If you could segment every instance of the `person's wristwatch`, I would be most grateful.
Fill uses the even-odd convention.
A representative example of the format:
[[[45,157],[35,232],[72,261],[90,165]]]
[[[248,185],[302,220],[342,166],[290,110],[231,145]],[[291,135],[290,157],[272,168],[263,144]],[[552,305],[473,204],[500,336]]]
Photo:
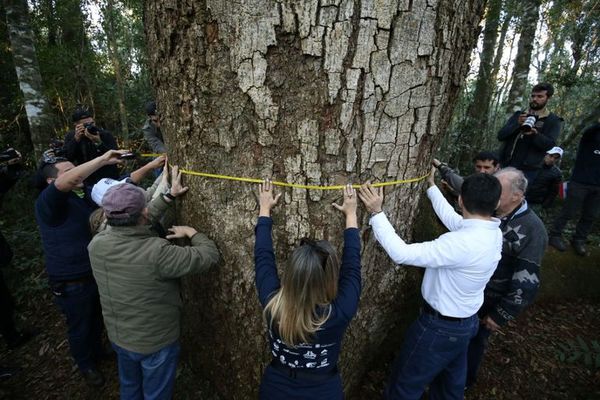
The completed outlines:
[[[175,196],[171,194],[170,190],[167,190],[163,195],[167,198],[173,201],[177,198]]]
[[[383,210],[378,210],[380,211],[375,211],[370,213],[370,217],[373,217],[383,212]]]

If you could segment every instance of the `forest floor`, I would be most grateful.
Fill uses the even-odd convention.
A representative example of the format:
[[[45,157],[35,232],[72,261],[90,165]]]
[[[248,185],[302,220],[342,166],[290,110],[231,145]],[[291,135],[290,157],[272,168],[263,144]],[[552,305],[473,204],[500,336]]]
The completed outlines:
[[[466,400],[495,399],[600,399],[600,300],[571,299],[563,301],[540,301],[529,308],[515,323],[503,328],[501,333],[494,336],[482,368],[478,384],[467,393]],[[0,380],[0,399],[118,399],[118,376],[115,358],[104,361],[99,367],[106,377],[106,384],[100,389],[87,387],[80,377],[69,354],[64,319],[54,304],[46,283],[37,228],[33,219],[31,194],[21,187],[12,191],[2,207],[0,228],[13,247],[15,257],[11,266],[3,271],[19,307],[17,314],[17,326],[40,329],[40,333],[31,341],[18,350],[9,350],[0,342],[0,365],[20,367],[19,373],[9,379]],[[175,399],[212,399],[207,395],[206,384],[194,377],[183,361],[178,371],[175,393]],[[390,369],[392,355],[368,374],[357,399],[379,399]],[[596,240],[589,262],[589,268],[600,268],[600,249]]]

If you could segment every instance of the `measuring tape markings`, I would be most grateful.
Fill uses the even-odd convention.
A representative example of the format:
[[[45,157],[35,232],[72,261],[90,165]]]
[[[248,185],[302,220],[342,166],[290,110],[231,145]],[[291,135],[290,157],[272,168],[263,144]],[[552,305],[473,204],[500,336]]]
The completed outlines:
[[[181,173],[189,175],[226,180],[254,183],[263,183],[264,179],[231,176],[219,174],[215,174],[200,172],[184,169],[180,169]],[[334,185],[330,186],[312,185],[297,184],[278,181],[272,181],[272,184],[277,186],[311,190],[339,190],[344,189],[347,185]],[[430,173],[416,178],[375,183],[370,186],[374,187],[381,187],[418,182],[427,178]],[[139,155],[143,157],[158,157],[163,154],[151,153],[145,153]],[[353,184],[352,187],[357,189],[362,186],[358,184]]]

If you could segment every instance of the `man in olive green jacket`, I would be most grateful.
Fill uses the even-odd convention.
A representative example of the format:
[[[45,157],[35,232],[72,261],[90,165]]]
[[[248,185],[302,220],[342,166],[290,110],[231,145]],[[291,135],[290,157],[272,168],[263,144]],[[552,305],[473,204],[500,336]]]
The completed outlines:
[[[179,352],[180,320],[181,301],[179,278],[187,274],[205,271],[219,260],[219,254],[214,242],[193,228],[185,226],[173,226],[167,239],[162,239],[155,234],[148,223],[148,211],[143,190],[126,182],[110,187],[101,201],[107,218],[108,228],[95,236],[88,247],[94,276],[98,285],[103,315],[108,335],[118,356],[121,399],[164,399],[171,398]],[[186,192],[187,188],[175,183],[168,194],[163,195],[162,201],[172,203],[174,198]],[[172,244],[168,239],[188,237],[192,246],[183,247]],[[174,169],[174,182],[180,182],[180,174]]]

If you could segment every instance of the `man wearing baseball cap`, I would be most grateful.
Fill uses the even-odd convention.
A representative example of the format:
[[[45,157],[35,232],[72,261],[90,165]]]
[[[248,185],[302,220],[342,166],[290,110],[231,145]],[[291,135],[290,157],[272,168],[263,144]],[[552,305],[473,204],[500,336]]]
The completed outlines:
[[[171,398],[180,348],[179,344],[181,301],[179,278],[187,274],[204,272],[218,261],[219,253],[214,243],[203,234],[188,226],[173,226],[167,239],[160,239],[151,229],[144,190],[129,183],[122,183],[110,186],[102,198],[102,206],[106,215],[108,228],[95,236],[88,247],[94,276],[97,281],[106,329],[118,357],[121,399],[151,398],[155,399]],[[160,200],[172,206],[175,199],[186,192],[189,188],[181,186],[179,169],[173,167],[174,181],[170,191],[163,195]],[[185,247],[174,245],[168,239],[188,238],[192,245]]]
[[[526,193],[526,200],[534,209],[540,207],[545,209],[551,207],[554,200],[558,194],[560,185],[562,180],[562,172],[557,165],[563,154],[563,148],[556,146],[547,151],[543,161],[542,167],[534,181],[531,182]],[[539,208],[536,212],[540,212]]]

